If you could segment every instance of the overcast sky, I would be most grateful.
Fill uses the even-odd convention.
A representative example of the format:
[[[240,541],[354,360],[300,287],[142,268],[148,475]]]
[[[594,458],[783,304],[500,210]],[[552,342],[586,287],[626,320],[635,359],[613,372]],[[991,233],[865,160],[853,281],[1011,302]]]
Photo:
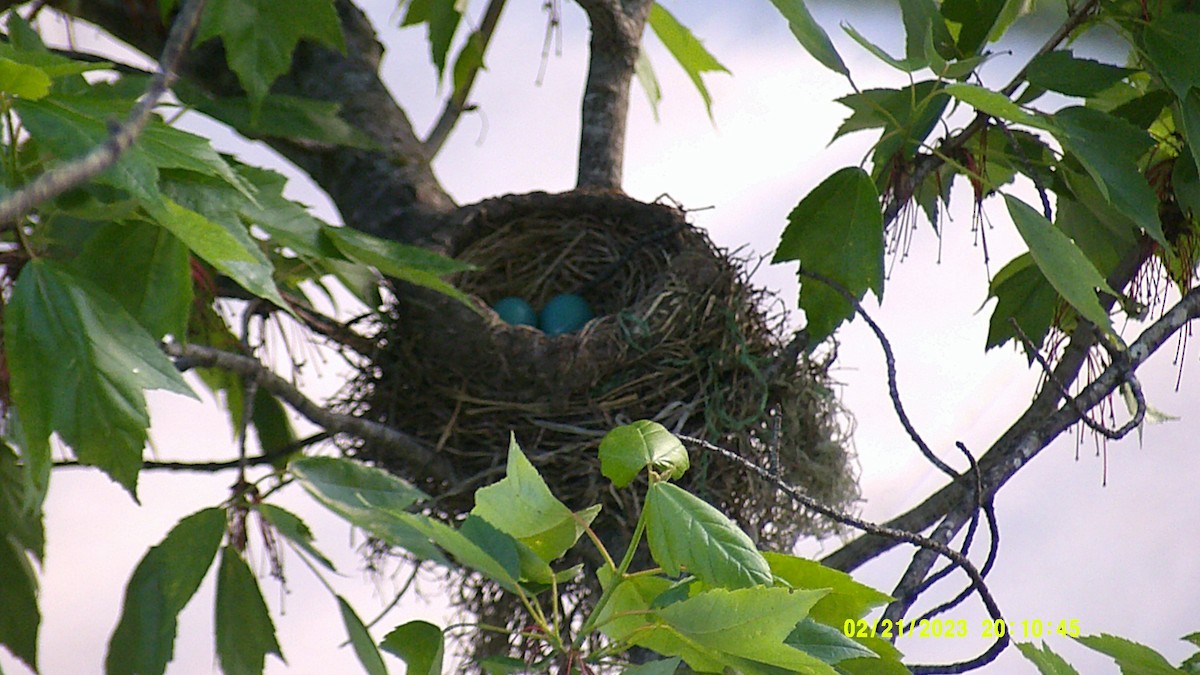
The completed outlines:
[[[1196,441],[1200,367],[1193,348],[1176,361],[1172,342],[1141,373],[1150,404],[1182,418],[1098,451],[1091,439],[1061,438],[1002,490],[996,502],[1003,544],[989,585],[1009,621],[1078,619],[1085,634],[1114,633],[1152,645],[1176,663],[1192,651],[1177,638],[1199,629],[1200,584],[1195,571],[1200,464]],[[849,85],[808,58],[765,0],[740,3],[666,3],[734,74],[710,76],[715,121],[711,123],[690,83],[651,37],[648,45],[665,94],[657,124],[640,91],[634,91],[626,165],[626,190],[646,201],[665,193],[690,208],[715,207],[693,215],[719,245],[771,254],[792,206],[836,168],[859,163],[871,139],[869,132],[827,145],[847,111],[832,100],[849,92]],[[991,306],[984,304],[988,278],[1021,249],[999,203],[988,203],[989,267],[971,229],[968,193],[960,192],[942,242],[921,222],[907,260],[892,269],[882,307],[867,303],[896,348],[901,392],[913,422],[935,449],[956,464],[956,440],[981,453],[1030,400],[1037,378],[1011,348],[982,352]],[[141,556],[183,516],[224,500],[234,476],[142,474],[139,508],[121,489],[93,471],[72,470],[55,474],[49,498],[41,655],[44,673],[100,673],[108,637],[117,619],[125,582]],[[440,178],[460,204],[504,193],[567,190],[574,184],[579,102],[586,65],[586,24],[578,7],[564,2],[563,53],[550,59],[542,85],[536,87],[545,19],[538,2],[510,3],[473,98],[482,113],[465,116],[435,165]],[[837,377],[844,402],[857,419],[854,442],[861,472],[863,516],[882,521],[914,505],[945,483],[908,442],[890,410],[880,349],[860,320],[841,330]],[[269,580],[262,584],[279,628],[281,645],[293,668],[269,658],[269,672],[357,672],[331,598],[293,557],[286,592]],[[422,33],[395,29],[394,1],[367,4],[389,49],[384,76],[421,131],[430,127],[440,107]],[[155,449],[162,458],[233,457],[229,427],[212,405],[156,394],[153,399]],[[816,6],[816,17],[829,29],[861,88],[904,84],[835,28],[843,20],[898,53],[902,46],[896,11],[841,3]],[[364,575],[348,528],[316,512],[297,488],[280,494],[281,504],[302,512],[345,577],[334,582],[366,619],[381,609],[397,580],[378,583]],[[173,674],[213,673],[211,578],[181,617]],[[919,662],[967,659],[985,648],[977,603],[968,603],[946,617],[967,619],[973,638],[959,641],[902,640],[897,646]],[[413,617],[445,623],[435,585],[425,583],[431,602],[409,601],[373,631],[376,638]],[[903,549],[865,566],[855,577],[889,591],[912,551]],[[1116,673],[1112,663],[1055,636],[1048,641],[1085,673]],[[755,278],[795,306],[794,266],[764,267]],[[338,388],[343,372],[332,360],[311,369],[303,383],[318,395]],[[983,71],[994,84],[1021,65],[1022,42]],[[327,200],[299,179],[290,192],[332,221],[337,219]],[[1012,649],[984,674],[1034,672]],[[220,141],[252,162],[284,167],[269,151]],[[836,549],[838,541],[800,542],[800,552],[817,556]],[[958,585],[941,586],[926,606],[956,594]],[[4,673],[25,673],[6,653],[0,653]],[[265,560],[256,552],[250,562],[262,571]]]

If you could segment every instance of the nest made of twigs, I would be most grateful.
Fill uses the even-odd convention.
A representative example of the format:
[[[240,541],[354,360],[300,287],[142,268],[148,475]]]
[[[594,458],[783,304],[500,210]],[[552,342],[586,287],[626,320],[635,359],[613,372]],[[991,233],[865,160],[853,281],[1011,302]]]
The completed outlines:
[[[459,475],[470,477],[458,486],[434,485],[382,449],[361,446],[350,450],[414,481],[435,497],[433,511],[456,518],[471,509],[473,490],[501,478],[511,431],[558,497],[575,509],[602,502],[604,508],[596,524],[616,541],[627,541],[637,517],[637,499],[628,491],[614,491],[600,474],[596,452],[600,438],[617,424],[651,418],[678,433],[704,438],[767,466],[776,463],[781,476],[826,503],[843,507],[858,496],[846,442],[847,418],[831,390],[827,363],[786,354],[786,319],[775,297],[748,282],[748,261],[716,247],[678,208],[605,194],[516,195],[485,202],[467,211],[451,254],[478,267],[453,282],[479,302],[474,311],[439,295],[409,287],[402,289],[380,325],[380,352],[361,373],[347,398],[347,410],[412,433],[452,458]],[[826,532],[830,526],[802,512],[774,486],[721,457],[697,452],[682,484],[738,521],[764,547],[789,549],[799,535]],[[556,293],[581,293],[598,315],[577,333],[550,337],[531,327],[506,325],[487,306],[505,296],[520,296],[538,308]]]

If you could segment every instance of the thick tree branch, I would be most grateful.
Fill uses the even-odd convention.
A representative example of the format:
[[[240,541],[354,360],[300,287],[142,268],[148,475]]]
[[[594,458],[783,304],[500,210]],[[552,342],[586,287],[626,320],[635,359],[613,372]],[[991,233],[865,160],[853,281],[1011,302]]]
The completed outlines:
[[[0,202],[0,224],[14,223],[37,206],[86,182],[115,164],[123,152],[131,146],[151,119],[155,106],[177,78],[180,64],[198,25],[205,4],[204,0],[187,0],[175,20],[162,50],[158,68],[142,97],[119,126],[114,122],[106,141],[78,159],[59,165],[39,176],[32,182]]]
[[[163,350],[171,357],[184,360],[189,366],[214,367],[256,380],[259,385],[285,402],[299,414],[331,433],[345,433],[394,451],[397,455],[409,458],[416,475],[425,475],[437,482],[452,485],[457,482],[455,470],[446,456],[437,453],[425,443],[406,433],[369,420],[330,411],[308,398],[289,382],[273,372],[257,359],[194,344],[182,345],[172,343],[163,346]]]
[[[435,244],[440,240],[438,215],[455,206],[434,175],[423,143],[418,139],[404,110],[397,103],[378,76],[383,51],[366,16],[349,0],[335,0],[346,43],[346,54],[302,41],[294,56],[291,71],[276,82],[272,91],[337,103],[347,124],[365,133],[379,145],[371,150],[308,143],[300,144],[273,137],[263,139],[309,174],[332,198],[348,225],[370,233],[412,243]],[[147,54],[160,51],[164,38],[148,16],[130,14],[132,4],[124,0],[90,0],[82,3],[71,0],[57,0],[51,4],[63,12],[91,22]],[[181,76],[215,94],[225,96],[242,94],[236,79],[226,66],[224,51],[215,39],[191,51],[182,67]],[[16,4],[0,1],[0,8]]]
[[[616,190],[621,189],[626,128],[631,83],[647,18],[653,2],[649,0],[578,0],[589,17],[591,29],[589,70],[581,110],[581,124],[577,187]]]

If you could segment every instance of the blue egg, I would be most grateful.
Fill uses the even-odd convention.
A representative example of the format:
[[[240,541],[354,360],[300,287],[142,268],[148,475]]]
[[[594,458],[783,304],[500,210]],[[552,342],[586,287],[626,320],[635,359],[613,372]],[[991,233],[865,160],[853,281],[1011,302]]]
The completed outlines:
[[[550,299],[541,311],[539,318],[539,326],[546,335],[557,335],[574,332],[582,328],[588,321],[594,317],[594,313],[585,299],[578,295],[572,294],[560,294]]]
[[[515,325],[537,326],[538,320],[537,315],[529,303],[518,297],[509,296],[501,299],[492,305],[492,309],[508,324]]]

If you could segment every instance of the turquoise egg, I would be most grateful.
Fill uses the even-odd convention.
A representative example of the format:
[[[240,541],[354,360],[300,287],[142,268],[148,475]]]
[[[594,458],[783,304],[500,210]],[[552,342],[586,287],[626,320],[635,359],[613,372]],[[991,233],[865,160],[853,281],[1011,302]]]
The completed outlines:
[[[578,295],[572,294],[560,294],[550,299],[541,311],[539,318],[539,326],[546,335],[558,335],[573,332],[582,328],[588,321],[594,317],[594,313],[585,299]]]
[[[508,324],[515,325],[537,326],[538,322],[537,315],[529,303],[518,297],[509,296],[501,299],[492,305],[492,309]]]

